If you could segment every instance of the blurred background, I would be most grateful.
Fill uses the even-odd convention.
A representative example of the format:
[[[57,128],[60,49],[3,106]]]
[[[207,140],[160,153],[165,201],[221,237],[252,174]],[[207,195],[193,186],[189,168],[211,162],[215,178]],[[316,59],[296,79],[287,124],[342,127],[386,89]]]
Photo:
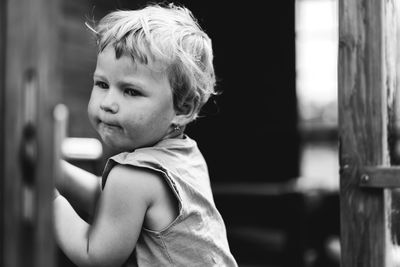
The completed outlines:
[[[226,223],[231,250],[240,266],[250,267],[263,266],[320,267],[339,266],[340,249],[339,242],[339,182],[337,136],[337,89],[338,5],[337,0],[297,0],[269,1],[261,5],[254,1],[238,4],[228,1],[204,1],[173,1],[189,8],[213,41],[214,59],[217,81],[217,88],[222,94],[210,100],[202,112],[203,116],[188,127],[187,134],[196,140],[208,163],[216,204]],[[111,153],[106,146],[99,145],[97,133],[90,126],[86,111],[92,85],[92,76],[96,61],[96,48],[92,35],[84,23],[98,20],[111,10],[143,7],[149,1],[108,0],[62,1],[62,13],[58,20],[60,30],[58,34],[62,49],[59,58],[62,70],[61,83],[61,99],[69,111],[67,134],[71,141],[64,149],[64,156],[71,162],[100,175],[105,162]],[[59,250],[58,266],[73,266]]]

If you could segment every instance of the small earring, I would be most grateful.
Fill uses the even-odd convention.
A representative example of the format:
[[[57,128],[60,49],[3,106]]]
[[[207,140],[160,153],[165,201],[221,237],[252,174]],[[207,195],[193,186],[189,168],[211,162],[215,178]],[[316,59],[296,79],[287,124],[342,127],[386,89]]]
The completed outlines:
[[[181,130],[181,126],[179,125],[174,125],[173,131],[174,130],[176,132],[180,132]]]

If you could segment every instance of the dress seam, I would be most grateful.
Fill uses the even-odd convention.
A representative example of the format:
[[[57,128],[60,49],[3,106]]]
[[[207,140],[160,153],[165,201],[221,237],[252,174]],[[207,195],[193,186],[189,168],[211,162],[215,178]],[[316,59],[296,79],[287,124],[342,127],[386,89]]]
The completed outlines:
[[[174,264],[172,259],[169,253],[166,245],[162,236],[163,235],[159,235],[160,240],[163,247],[165,251],[170,263],[173,264]]]

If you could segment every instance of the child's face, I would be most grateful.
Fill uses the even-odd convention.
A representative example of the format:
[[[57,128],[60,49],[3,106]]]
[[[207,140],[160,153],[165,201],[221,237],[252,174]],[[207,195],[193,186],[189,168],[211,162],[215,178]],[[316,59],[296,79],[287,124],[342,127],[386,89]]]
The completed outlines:
[[[130,56],[124,55],[116,60],[114,47],[107,47],[98,55],[96,69],[94,75],[94,83],[88,107],[88,113],[91,122],[105,143],[118,151],[131,151],[136,148],[152,145],[158,141],[168,136],[173,118],[176,116],[173,105],[173,100],[172,91],[167,77],[165,73],[157,72],[150,70],[151,64],[145,65],[134,62]]]

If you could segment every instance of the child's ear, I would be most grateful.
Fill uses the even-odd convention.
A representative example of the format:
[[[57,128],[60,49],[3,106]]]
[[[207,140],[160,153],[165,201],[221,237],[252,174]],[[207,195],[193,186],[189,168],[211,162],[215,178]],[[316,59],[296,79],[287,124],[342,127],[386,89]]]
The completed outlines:
[[[177,111],[176,110],[176,114],[172,121],[172,124],[176,125],[180,125],[182,126],[186,125],[192,121],[194,117],[194,113],[193,115],[195,109],[193,105],[185,104],[179,109],[181,110]]]

